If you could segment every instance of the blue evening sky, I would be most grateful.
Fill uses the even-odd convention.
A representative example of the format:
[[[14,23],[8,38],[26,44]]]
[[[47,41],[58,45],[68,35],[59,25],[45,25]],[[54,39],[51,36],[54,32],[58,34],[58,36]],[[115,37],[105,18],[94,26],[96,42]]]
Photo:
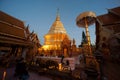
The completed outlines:
[[[28,25],[29,23],[31,33],[34,30],[35,33],[37,33],[41,44],[45,43],[44,42],[44,37],[43,37],[48,31],[55,20],[56,16],[57,8],[59,8],[60,18],[61,16],[61,21],[63,24],[67,32],[71,39],[75,38],[77,47],[81,42],[81,34],[83,30],[86,30],[83,28],[79,28],[76,24],[76,17],[81,13],[87,11],[91,11],[95,12],[97,16],[108,13],[107,12],[107,8],[108,9],[114,8],[120,6],[120,0],[0,0],[0,10],[8,14],[21,20],[25,22],[25,25]],[[91,43],[95,43],[95,25],[91,25],[93,26],[89,26],[89,30],[91,38]]]

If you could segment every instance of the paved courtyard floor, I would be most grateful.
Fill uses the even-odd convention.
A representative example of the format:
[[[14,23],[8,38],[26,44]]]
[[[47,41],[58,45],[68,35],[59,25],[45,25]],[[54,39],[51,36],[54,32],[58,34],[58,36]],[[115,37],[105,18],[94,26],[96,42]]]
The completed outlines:
[[[0,68],[0,80],[2,80],[3,76],[2,78],[3,74],[3,72],[6,71],[6,75],[5,80],[16,80],[18,79],[14,77],[14,70],[15,68],[13,66],[12,68],[4,69],[5,68]],[[29,78],[28,80],[53,80],[50,78],[45,76],[41,76],[36,73],[32,72],[29,72],[30,77]]]
[[[107,77],[107,80],[120,80],[120,65],[117,64],[112,62],[106,61],[104,65],[103,66],[103,72],[105,77]],[[6,71],[6,76],[4,80],[18,80],[14,77],[14,73],[15,67],[7,68],[8,69],[2,68],[0,66],[0,80],[2,80],[3,76],[2,78],[3,74],[3,72]],[[29,78],[28,80],[53,80],[51,78],[43,75],[39,75],[39,74],[33,72],[29,72],[30,77]],[[88,78],[90,79],[88,80],[94,80],[92,79]]]
[[[104,65],[103,71],[105,76],[106,78],[107,76],[107,80],[120,80],[120,65],[116,63],[108,61],[106,61]]]

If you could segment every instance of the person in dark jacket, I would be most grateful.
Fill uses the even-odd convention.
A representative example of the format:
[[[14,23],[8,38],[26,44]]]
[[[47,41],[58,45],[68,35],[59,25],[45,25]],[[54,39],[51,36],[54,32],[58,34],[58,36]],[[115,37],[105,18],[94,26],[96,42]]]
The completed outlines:
[[[15,76],[19,77],[20,80],[28,80],[29,76],[27,69],[26,64],[24,61],[24,58],[19,58],[21,59],[17,60],[17,62],[15,70]]]

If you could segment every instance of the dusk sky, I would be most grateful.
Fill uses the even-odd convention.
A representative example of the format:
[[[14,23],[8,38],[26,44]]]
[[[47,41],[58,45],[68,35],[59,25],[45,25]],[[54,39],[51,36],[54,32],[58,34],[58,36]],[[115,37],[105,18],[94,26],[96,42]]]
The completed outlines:
[[[48,33],[49,30],[55,20],[56,16],[57,10],[59,7],[59,12],[61,20],[66,30],[68,35],[69,35],[72,41],[73,37],[76,41],[76,45],[78,46],[81,42],[81,40],[82,36],[81,36],[83,29],[85,32],[85,29],[83,28],[79,28],[76,24],[76,17],[81,13],[87,11],[91,11],[95,12],[97,16],[102,15],[107,13],[107,9],[115,8],[116,7],[120,6],[120,0],[0,0],[0,10],[18,19],[23,21],[27,27],[28,23],[29,24],[31,33],[34,30],[35,33],[37,33],[41,44],[45,43],[44,42],[44,38],[43,36]],[[89,30],[91,38],[91,43],[95,43],[95,25],[91,25],[90,27],[89,25]]]

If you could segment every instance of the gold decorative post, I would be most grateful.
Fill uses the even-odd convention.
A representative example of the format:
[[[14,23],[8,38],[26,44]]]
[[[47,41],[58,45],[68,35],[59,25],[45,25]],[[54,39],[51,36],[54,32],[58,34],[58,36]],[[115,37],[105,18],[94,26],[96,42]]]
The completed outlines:
[[[3,76],[2,80],[5,80],[6,75],[6,71],[3,72]]]
[[[88,56],[89,55],[92,55],[91,45],[90,36],[88,28],[88,25],[86,17],[85,18],[85,28],[87,41],[89,52]]]

